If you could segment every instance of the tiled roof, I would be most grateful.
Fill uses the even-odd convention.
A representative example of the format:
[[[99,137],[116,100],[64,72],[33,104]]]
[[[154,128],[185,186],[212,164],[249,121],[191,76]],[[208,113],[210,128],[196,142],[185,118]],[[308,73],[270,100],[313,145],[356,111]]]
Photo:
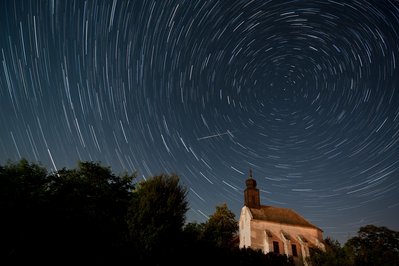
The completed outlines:
[[[262,220],[267,221],[284,224],[301,226],[306,227],[314,228],[322,231],[322,230],[309,222],[304,218],[291,209],[281,208],[270,206],[265,206],[263,205],[259,208],[249,208],[253,217],[253,219],[258,220]]]

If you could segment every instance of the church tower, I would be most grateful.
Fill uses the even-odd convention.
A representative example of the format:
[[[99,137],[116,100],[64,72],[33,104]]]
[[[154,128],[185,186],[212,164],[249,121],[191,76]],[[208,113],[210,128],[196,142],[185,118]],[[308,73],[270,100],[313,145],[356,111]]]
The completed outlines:
[[[250,208],[260,208],[260,200],[259,189],[256,188],[257,182],[256,184],[256,180],[252,178],[252,171],[251,169],[249,173],[249,177],[246,181],[246,188],[244,192],[244,205]]]

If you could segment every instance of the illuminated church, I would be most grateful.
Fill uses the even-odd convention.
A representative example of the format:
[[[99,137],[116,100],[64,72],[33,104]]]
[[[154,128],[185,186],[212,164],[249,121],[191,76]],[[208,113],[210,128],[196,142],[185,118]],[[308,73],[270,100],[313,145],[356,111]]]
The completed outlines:
[[[244,192],[244,206],[241,211],[239,222],[239,244],[240,248],[249,247],[256,250],[261,249],[264,253],[273,252],[292,256],[296,265],[308,265],[305,258],[309,256],[309,248],[316,247],[320,248],[324,250],[322,230],[311,223],[291,209],[282,208],[264,205],[261,205],[259,191],[256,186],[257,186],[256,180],[252,178],[252,170],[246,182],[246,188]]]

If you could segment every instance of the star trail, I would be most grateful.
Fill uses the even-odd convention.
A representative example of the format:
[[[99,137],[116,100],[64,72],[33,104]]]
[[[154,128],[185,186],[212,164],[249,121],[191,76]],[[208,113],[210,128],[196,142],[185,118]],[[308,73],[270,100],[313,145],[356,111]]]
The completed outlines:
[[[383,225],[399,231],[399,1],[376,1],[357,0],[351,1],[311,0],[273,1],[215,1],[211,0],[185,1],[164,0],[110,1],[15,1],[7,0],[0,3],[0,69],[0,163],[25,158],[33,162],[40,162],[50,170],[76,167],[78,160],[99,161],[117,173],[138,171],[138,181],[160,173],[177,173],[188,188],[189,211],[186,220],[202,222],[215,211],[215,206],[225,202],[238,218],[244,199],[245,180],[251,168],[261,191],[261,203],[295,210],[324,231],[324,236],[331,236],[343,243],[362,226],[368,224]]]

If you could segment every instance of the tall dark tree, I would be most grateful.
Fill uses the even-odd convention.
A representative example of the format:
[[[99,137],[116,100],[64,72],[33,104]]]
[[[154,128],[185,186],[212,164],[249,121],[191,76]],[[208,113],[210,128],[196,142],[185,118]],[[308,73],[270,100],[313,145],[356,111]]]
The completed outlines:
[[[213,242],[216,246],[221,247],[231,247],[235,244],[233,242],[238,230],[238,223],[235,218],[235,214],[230,210],[228,208],[226,203],[223,204],[216,207],[215,213],[210,216],[204,227],[204,238],[209,241]]]
[[[128,221],[131,240],[141,260],[155,265],[165,261],[170,258],[178,249],[182,236],[183,227],[188,209],[187,194],[186,188],[180,185],[178,176],[162,174],[151,178],[138,184],[128,213]]]
[[[57,230],[59,235],[63,242],[62,249],[68,251],[81,257],[86,257],[91,260],[104,261],[108,259],[107,254],[114,255],[123,241],[128,231],[126,221],[127,210],[130,203],[135,175],[124,174],[120,176],[113,174],[110,168],[103,166],[97,162],[78,162],[78,167],[75,169],[63,169],[57,172],[52,178],[50,186],[50,197],[54,214],[52,218],[56,219],[52,223],[62,226],[61,230]]]
[[[48,183],[47,170],[43,167],[37,164],[29,163],[27,160],[23,159],[16,163],[9,162],[5,165],[0,167],[0,211],[1,215],[0,224],[0,241],[1,245],[0,256],[0,264],[7,263],[18,257],[23,256],[26,251],[34,244],[33,239],[40,239],[39,228],[42,228],[42,216],[45,212],[46,206],[46,192],[48,188]]]

